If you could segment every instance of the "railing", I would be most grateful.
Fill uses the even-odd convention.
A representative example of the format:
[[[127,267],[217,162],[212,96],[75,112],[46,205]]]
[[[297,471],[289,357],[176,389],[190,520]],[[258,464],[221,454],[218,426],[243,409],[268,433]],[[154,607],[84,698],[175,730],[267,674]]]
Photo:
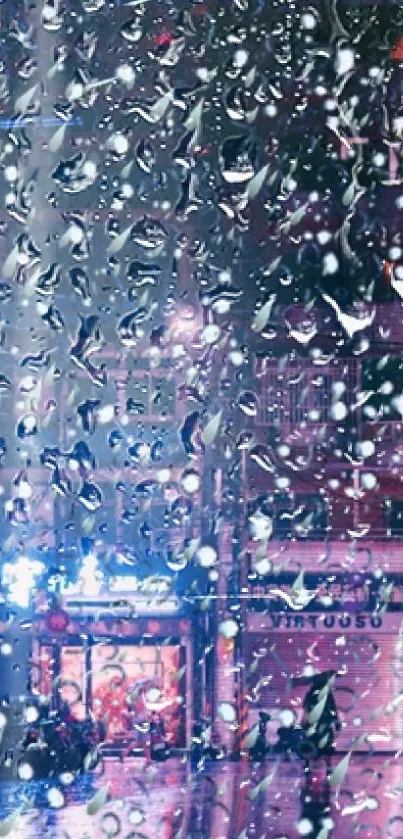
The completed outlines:
[[[304,358],[289,364],[284,369],[276,362],[258,359],[255,368],[257,400],[257,413],[254,424],[256,428],[272,429],[275,436],[280,431],[284,442],[291,442],[303,451],[305,446],[318,441],[318,429],[328,425],[336,430],[347,422],[355,426],[360,440],[370,440],[375,443],[374,455],[365,458],[365,466],[385,468],[383,456],[391,453],[403,455],[403,420],[379,414],[372,419],[366,412],[366,407],[369,403],[363,380],[361,363],[355,359],[343,360],[333,367],[320,368]]]
[[[258,359],[255,372],[259,386],[257,424],[279,426],[286,429],[303,424],[314,426],[323,423],[333,423],[342,422],[344,418],[342,404],[350,406],[357,400],[357,391],[361,389],[361,364],[354,359],[348,362],[342,361],[336,366],[323,368],[314,365],[305,359],[289,364],[282,370],[280,364]]]

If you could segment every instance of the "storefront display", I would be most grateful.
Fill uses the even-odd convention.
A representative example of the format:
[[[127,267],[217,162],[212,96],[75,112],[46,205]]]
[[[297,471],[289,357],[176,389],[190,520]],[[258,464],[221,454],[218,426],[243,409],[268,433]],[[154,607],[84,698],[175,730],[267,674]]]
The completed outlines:
[[[284,614],[273,615],[249,614],[248,620],[247,663],[247,680],[249,727],[256,722],[259,710],[264,708],[273,717],[270,725],[273,730],[286,721],[301,720],[303,698],[307,690],[302,677],[308,677],[316,672],[335,669],[336,675],[333,690],[342,725],[336,743],[338,750],[372,750],[392,753],[403,746],[403,729],[401,681],[403,670],[403,619],[399,613],[377,615],[363,614],[352,616],[339,614],[326,616],[305,612],[299,616]],[[299,617],[300,621],[297,627],[294,621]]]
[[[136,742],[135,732],[141,699],[143,722],[156,711],[163,719],[167,742],[173,747],[184,748],[188,740],[191,723],[188,712],[192,690],[189,668],[191,660],[190,625],[188,621],[152,621],[125,622],[125,633],[116,634],[117,626],[99,621],[83,626],[78,621],[70,622],[67,633],[60,637],[50,637],[46,623],[39,625],[32,652],[31,687],[33,692],[48,697],[54,708],[61,702],[67,702],[74,718],[81,721],[90,715],[105,725],[105,743],[119,748],[128,738]],[[160,644],[154,633],[163,632]]]

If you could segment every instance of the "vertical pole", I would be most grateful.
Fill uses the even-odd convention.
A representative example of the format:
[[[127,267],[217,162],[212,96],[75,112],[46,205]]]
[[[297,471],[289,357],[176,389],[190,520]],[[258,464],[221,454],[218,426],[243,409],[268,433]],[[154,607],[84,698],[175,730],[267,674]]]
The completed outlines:
[[[179,669],[185,668],[183,676],[180,681],[179,686],[181,693],[187,693],[188,688],[190,688],[187,672],[189,666],[188,655],[188,648],[186,642],[183,638],[179,638]],[[187,730],[187,710],[185,704],[185,709],[186,717],[182,712],[180,717],[179,734],[179,744],[181,748],[187,747],[188,743]],[[188,691],[191,695],[191,690]]]
[[[205,624],[205,616],[197,611],[193,617],[192,626],[193,647],[192,656],[193,691],[192,692],[192,714],[193,720],[200,720],[204,713],[204,704],[206,699],[207,685],[205,661],[205,652],[204,654],[206,633]]]
[[[390,181],[395,182],[397,178],[397,174],[399,166],[399,158],[398,153],[401,147],[401,143],[399,142],[389,143],[389,171]]]
[[[7,700],[4,712],[7,717],[7,723],[1,744],[2,755],[1,766],[1,775],[2,779],[17,777],[17,767],[20,756],[20,746],[23,733],[23,713],[27,691],[29,687],[30,671],[29,673],[33,637],[31,630],[23,630],[20,625],[22,617],[21,612],[12,625],[5,633],[3,639],[3,646],[4,652],[0,657],[0,672],[2,687],[0,698]],[[11,655],[5,654],[7,647],[12,649]],[[4,757],[8,758],[4,764]]]
[[[54,685],[55,684],[59,685],[61,674],[61,645],[52,642],[53,675],[52,686],[51,703],[51,707],[55,710],[59,710],[60,704],[60,693],[58,689],[55,690]]]
[[[234,751],[238,721],[234,724],[229,724],[221,720],[218,711],[220,703],[225,702],[237,707],[236,698],[235,663],[234,649],[235,641],[228,641],[217,633],[215,648],[215,682],[213,715],[214,723],[222,743],[230,754]],[[220,573],[217,585],[217,628],[224,619],[232,618],[233,614],[228,607],[232,603],[227,601],[227,597],[230,579],[233,569],[233,531],[231,522],[225,522],[218,538],[220,562]]]
[[[355,500],[354,499],[353,513],[354,527],[357,528],[360,522],[359,503],[358,504],[360,485],[360,472],[358,468],[355,468],[353,472],[353,484]]]
[[[214,702],[214,681],[215,677],[214,642],[216,631],[216,600],[214,596],[215,583],[208,581],[208,592],[213,595],[207,611],[201,614],[199,619],[203,627],[201,642],[203,646],[200,652],[203,657],[204,694],[203,699],[203,717],[209,707],[211,710]],[[207,447],[203,459],[202,467],[203,471],[201,501],[202,506],[201,515],[201,541],[213,543],[217,541],[214,533],[212,524],[215,507],[215,499],[213,469],[213,462],[211,448]],[[210,312],[203,307],[203,326],[210,324]],[[214,370],[210,371],[210,391],[214,391],[215,379]]]
[[[92,638],[88,638],[87,644],[85,648],[84,675],[84,692],[85,712],[87,718],[92,710],[92,651]]]
[[[245,746],[245,739],[248,729],[248,702],[246,698],[245,669],[247,657],[247,647],[248,629],[247,622],[249,589],[248,578],[248,567],[246,546],[247,538],[247,506],[248,496],[247,473],[247,453],[244,449],[241,454],[241,462],[240,489],[241,503],[239,513],[240,524],[239,529],[239,537],[237,542],[239,574],[240,614],[241,631],[237,640],[237,668],[238,688],[237,692],[238,704],[238,735],[237,749],[242,757],[246,757]]]

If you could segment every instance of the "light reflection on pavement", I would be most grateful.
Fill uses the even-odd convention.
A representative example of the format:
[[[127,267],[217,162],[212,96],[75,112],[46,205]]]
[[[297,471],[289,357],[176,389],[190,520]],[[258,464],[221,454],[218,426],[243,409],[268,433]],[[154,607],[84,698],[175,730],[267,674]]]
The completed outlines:
[[[22,805],[21,815],[10,835],[11,839],[96,839],[118,837],[125,839],[250,839],[276,838],[293,839],[305,835],[322,839],[347,839],[354,836],[363,839],[400,839],[403,835],[403,776],[401,759],[354,755],[347,776],[340,790],[332,790],[330,811],[323,810],[322,828],[315,826],[302,810],[305,778],[301,762],[269,761],[253,767],[245,762],[236,763],[226,762],[211,764],[201,774],[192,773],[187,762],[179,758],[146,769],[141,759],[131,759],[123,765],[116,760],[106,760],[102,777],[82,776],[63,791],[64,803],[60,793],[62,787],[44,781],[23,785],[4,783],[0,785],[1,820]],[[98,789],[108,786],[109,800],[94,817],[88,814],[87,805]],[[320,785],[318,801],[324,789]],[[323,823],[330,828],[325,833]]]

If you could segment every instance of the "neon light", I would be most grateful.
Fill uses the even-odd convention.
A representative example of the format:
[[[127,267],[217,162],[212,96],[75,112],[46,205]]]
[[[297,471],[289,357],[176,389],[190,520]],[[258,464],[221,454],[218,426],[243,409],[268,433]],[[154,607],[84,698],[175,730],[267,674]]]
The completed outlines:
[[[30,601],[32,592],[37,578],[42,574],[45,569],[44,564],[37,560],[32,560],[27,557],[22,555],[13,563],[5,563],[2,572],[2,582],[8,589],[8,601],[22,608],[28,608]]]
[[[104,574],[100,568],[97,557],[92,554],[89,554],[83,558],[83,560],[77,585],[68,585],[66,592],[67,596],[71,594],[82,594],[88,597],[93,597],[99,595],[105,582]]]

